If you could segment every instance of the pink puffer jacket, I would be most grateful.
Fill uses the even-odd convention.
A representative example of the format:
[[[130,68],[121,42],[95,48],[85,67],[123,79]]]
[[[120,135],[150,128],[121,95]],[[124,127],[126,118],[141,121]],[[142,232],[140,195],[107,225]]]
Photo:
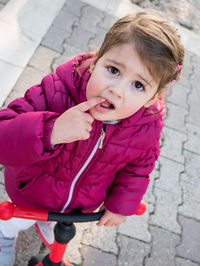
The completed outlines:
[[[115,125],[104,124],[96,119],[92,125],[91,137],[87,140],[51,147],[50,138],[55,119],[67,109],[86,100],[85,89],[90,75],[87,67],[92,59],[92,54],[83,54],[58,67],[56,72],[45,77],[40,84],[32,87],[27,91],[24,97],[16,99],[5,109],[0,111],[0,163],[6,165],[5,176],[6,189],[12,201],[19,206],[39,208],[67,212],[73,209],[80,209],[84,212],[95,210],[102,202],[112,212],[130,216],[135,213],[149,183],[149,175],[153,169],[160,150],[159,141],[162,125],[162,119],[165,109],[163,101],[159,99],[151,109],[141,108],[137,113]],[[102,150],[98,147],[102,129],[106,132]],[[84,66],[77,72],[76,67],[80,65]]]

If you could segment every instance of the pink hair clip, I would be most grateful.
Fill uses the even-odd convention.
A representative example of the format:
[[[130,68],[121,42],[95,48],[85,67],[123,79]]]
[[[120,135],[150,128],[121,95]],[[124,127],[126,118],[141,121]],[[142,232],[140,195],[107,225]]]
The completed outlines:
[[[178,64],[176,70],[178,72],[182,69],[182,65]],[[174,80],[175,79],[171,80],[171,84],[172,84],[176,81]]]
[[[178,64],[177,67],[176,71],[178,72],[182,69],[182,65]]]

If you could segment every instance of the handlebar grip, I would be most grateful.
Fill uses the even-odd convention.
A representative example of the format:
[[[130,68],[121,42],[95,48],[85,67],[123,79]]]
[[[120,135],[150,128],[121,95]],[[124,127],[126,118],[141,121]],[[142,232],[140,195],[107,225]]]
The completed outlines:
[[[46,220],[51,221],[68,222],[68,223],[73,222],[77,223],[76,222],[80,223],[83,222],[87,222],[98,221],[103,216],[104,212],[105,211],[100,211],[102,212],[90,213],[63,213],[49,212],[48,215],[48,219]]]

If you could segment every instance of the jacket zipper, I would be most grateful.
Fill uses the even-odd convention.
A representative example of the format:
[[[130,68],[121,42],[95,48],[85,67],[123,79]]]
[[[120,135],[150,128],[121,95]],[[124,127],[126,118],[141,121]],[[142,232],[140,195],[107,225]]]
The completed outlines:
[[[88,158],[75,177],[71,185],[68,198],[62,210],[61,209],[61,213],[63,213],[69,205],[72,199],[73,194],[75,186],[79,178],[88,165],[92,159],[98,148],[101,149],[102,149],[103,145],[103,141],[105,137],[105,132],[103,128],[102,128],[100,137],[99,138],[96,144]]]
[[[105,132],[103,128],[102,129],[100,137],[99,149],[102,149],[103,145],[103,141],[105,137]]]

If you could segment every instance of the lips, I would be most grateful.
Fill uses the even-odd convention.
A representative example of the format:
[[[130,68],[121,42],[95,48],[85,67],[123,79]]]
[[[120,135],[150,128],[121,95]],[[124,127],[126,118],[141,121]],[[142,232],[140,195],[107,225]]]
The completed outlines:
[[[112,110],[116,108],[114,106],[113,103],[109,102],[111,101],[105,100],[104,102],[100,104],[100,106],[107,109],[111,109]]]
[[[105,101],[95,106],[95,108],[98,112],[103,113],[105,113],[115,110],[115,106],[113,102],[105,98],[104,97]]]

